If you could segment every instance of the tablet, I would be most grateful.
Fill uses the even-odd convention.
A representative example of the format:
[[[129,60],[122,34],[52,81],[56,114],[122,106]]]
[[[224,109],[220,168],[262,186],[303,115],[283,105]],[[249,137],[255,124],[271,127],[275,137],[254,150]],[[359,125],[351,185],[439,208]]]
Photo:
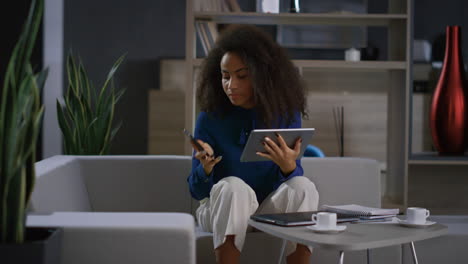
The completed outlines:
[[[259,151],[265,153],[265,149],[263,145],[264,139],[267,136],[278,144],[278,140],[275,133],[279,133],[283,138],[289,147],[293,148],[295,143],[298,138],[302,138],[303,142],[301,146],[300,152],[297,158],[298,159],[302,158],[306,148],[310,141],[314,133],[315,129],[313,128],[292,128],[288,129],[258,129],[252,130],[242,153],[240,159],[241,162],[264,161],[269,161],[269,159],[260,156],[255,153]]]
[[[267,223],[280,226],[288,226],[286,227],[299,226],[313,225],[316,223],[311,219],[313,214],[321,211],[307,211],[305,212],[279,213],[271,214],[264,214],[252,215],[250,218],[255,221]],[[355,222],[360,219],[357,217],[352,217],[341,215],[337,215],[337,223]]]

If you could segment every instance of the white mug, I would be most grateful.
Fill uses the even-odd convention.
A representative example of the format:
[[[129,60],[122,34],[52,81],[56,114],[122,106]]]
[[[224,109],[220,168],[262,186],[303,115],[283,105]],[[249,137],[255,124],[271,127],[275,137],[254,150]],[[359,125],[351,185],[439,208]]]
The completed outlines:
[[[278,0],[257,0],[257,9],[256,11],[260,13],[279,13],[280,3],[280,1]]]
[[[318,228],[329,229],[336,229],[337,217],[336,213],[322,212],[318,212],[320,213],[314,214],[312,216],[312,221],[316,223],[316,227]]]
[[[345,51],[345,60],[348,61],[360,61],[361,53],[360,55],[360,50],[358,50],[355,48],[350,48]]]
[[[417,224],[425,224],[426,222],[427,217],[429,217],[430,213],[430,211],[424,208],[413,207],[409,207],[406,211],[407,218],[406,219],[408,223]]]

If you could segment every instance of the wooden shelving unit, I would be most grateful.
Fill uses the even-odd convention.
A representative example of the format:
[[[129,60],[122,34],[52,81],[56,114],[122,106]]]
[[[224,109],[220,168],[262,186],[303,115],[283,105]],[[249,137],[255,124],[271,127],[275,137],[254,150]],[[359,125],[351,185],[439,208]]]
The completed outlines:
[[[187,83],[185,97],[185,127],[192,131],[194,127],[196,109],[194,77],[195,68],[201,65],[201,59],[196,59],[196,42],[195,21],[210,21],[222,24],[288,25],[333,25],[356,26],[377,26],[386,28],[388,43],[388,61],[363,61],[355,62],[335,60],[296,60],[292,61],[301,69],[336,69],[342,71],[384,72],[389,76],[381,81],[388,87],[386,92],[388,97],[387,104],[386,118],[387,122],[386,159],[387,168],[386,173],[386,196],[384,200],[391,204],[403,208],[407,205],[408,193],[408,165],[416,161],[409,159],[410,119],[410,100],[412,85],[412,51],[411,47],[413,35],[413,0],[388,0],[388,12],[384,14],[359,14],[337,13],[315,14],[293,14],[289,13],[271,14],[262,14],[250,12],[230,13],[208,12],[193,12],[193,1],[187,1],[186,20],[186,79]],[[186,143],[186,153],[190,154],[190,144]]]

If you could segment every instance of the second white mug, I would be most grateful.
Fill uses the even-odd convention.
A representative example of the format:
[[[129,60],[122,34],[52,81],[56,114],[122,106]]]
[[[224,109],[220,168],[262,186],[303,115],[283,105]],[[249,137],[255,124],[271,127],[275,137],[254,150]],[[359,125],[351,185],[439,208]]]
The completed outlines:
[[[312,222],[313,220],[316,224],[317,229],[318,228],[327,229],[336,229],[337,217],[336,213],[322,212],[318,212],[320,213],[314,214],[312,216]]]
[[[430,211],[424,208],[413,207],[409,207],[408,209],[407,207],[406,213],[407,217],[406,220],[408,223],[417,224],[425,224],[426,222],[427,217],[429,217],[430,213]]]

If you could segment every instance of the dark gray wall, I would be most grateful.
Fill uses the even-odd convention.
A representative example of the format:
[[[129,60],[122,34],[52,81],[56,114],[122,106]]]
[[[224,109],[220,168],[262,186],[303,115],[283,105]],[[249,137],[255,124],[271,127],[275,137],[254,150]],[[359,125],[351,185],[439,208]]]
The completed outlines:
[[[122,54],[127,52],[127,58],[118,75],[118,87],[126,88],[126,93],[117,108],[117,119],[123,121],[123,125],[117,136],[112,149],[112,154],[146,154],[147,148],[147,95],[149,89],[157,89],[159,81],[158,70],[159,60],[165,58],[185,58],[185,0],[173,0],[169,1],[161,0],[152,1],[138,0],[133,1],[123,0],[96,0],[65,1],[65,52],[71,49],[82,58],[91,79],[95,81],[95,85],[101,85],[113,62]],[[421,38],[431,40],[438,34],[444,31],[445,25],[450,24],[458,24],[462,25],[464,37],[468,35],[467,15],[468,1],[464,0],[415,0],[415,38]],[[371,29],[369,33],[369,41],[385,51],[386,31]],[[369,12],[385,12],[387,4],[387,0],[369,0]],[[241,7],[245,10],[254,10],[255,5],[253,0],[240,0]],[[465,59],[468,51],[467,40],[464,44]]]
[[[460,25],[462,30],[463,51],[464,61],[468,62],[468,0],[446,0],[442,1],[438,0],[415,0],[414,25],[414,39],[426,39],[432,43],[438,36],[445,33],[445,29],[447,25]]]
[[[116,118],[123,121],[122,127],[118,133],[111,150],[112,154],[147,154],[147,98],[148,90],[157,88],[158,62],[161,58],[183,58],[185,54],[185,0],[155,1],[137,0],[133,1],[123,0],[81,0],[79,1],[65,1],[65,15],[64,44],[66,54],[71,48],[75,54],[80,56],[88,72],[96,87],[100,87],[113,63],[120,55],[127,53],[126,59],[117,75],[117,87],[125,88],[126,92],[117,107]]]

